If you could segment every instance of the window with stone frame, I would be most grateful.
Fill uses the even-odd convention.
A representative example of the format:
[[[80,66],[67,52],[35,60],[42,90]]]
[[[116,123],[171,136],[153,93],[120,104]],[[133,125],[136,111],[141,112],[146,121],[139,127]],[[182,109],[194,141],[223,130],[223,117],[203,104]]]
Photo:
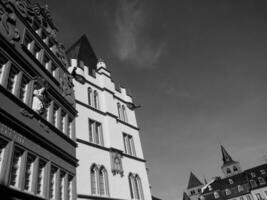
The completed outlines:
[[[250,182],[250,184],[252,188],[257,187],[257,184],[255,180],[251,179]]]
[[[24,178],[24,190],[31,192],[32,192],[33,176],[34,170],[34,166],[36,158],[37,157],[32,154],[28,153],[27,155],[26,162]]]
[[[89,142],[95,143],[95,144],[99,145],[104,146],[104,142],[103,135],[102,127],[101,123],[98,122],[91,119],[89,119]]]
[[[6,150],[7,143],[8,145],[7,141],[6,141],[1,138],[0,139],[0,173],[1,173],[3,166],[2,168],[3,164]]]
[[[8,76],[6,89],[13,94],[15,94],[15,87],[17,83],[17,79],[19,72],[20,72],[18,68],[12,64],[11,65],[10,70]]]
[[[56,174],[58,169],[56,167],[52,166],[51,165],[50,175],[49,190],[49,198],[51,199],[55,199],[56,197]]]
[[[73,198],[73,176],[72,175],[68,175],[67,184],[67,189],[66,200],[72,200]]]
[[[258,180],[260,185],[264,185],[266,183],[264,179],[265,178],[259,177],[258,176]]]
[[[132,156],[136,156],[136,154],[134,142],[133,137],[131,135],[124,133],[123,133],[124,149],[126,154],[128,154]]]
[[[3,77],[3,73],[4,69],[8,62],[9,60],[5,57],[7,56],[4,56],[1,52],[0,55],[0,84],[4,84],[2,83]]]
[[[231,195],[231,190],[229,189],[225,189],[226,196],[227,195]]]
[[[257,200],[263,200],[263,198],[260,193],[256,193],[255,195]]]
[[[59,200],[64,200],[65,193],[65,189],[64,191],[65,187],[65,179],[66,173],[64,171],[60,171],[60,175],[59,186]]]
[[[22,158],[22,154],[23,156],[24,151],[18,147],[15,147],[12,158],[12,161],[10,170],[9,185],[13,186],[14,187],[18,187],[19,181],[21,170]]]
[[[44,195],[45,187],[44,189],[45,176],[46,162],[44,160],[40,159],[39,160],[37,172],[37,175],[36,190],[37,195],[44,196]]]
[[[244,187],[241,185],[236,186],[238,187],[238,191],[240,192],[244,191]]]
[[[19,91],[19,92],[18,96],[21,101],[25,103],[28,103],[26,102],[27,98],[26,100],[28,90],[29,88],[29,82],[30,82],[28,78],[23,74],[21,80]]]

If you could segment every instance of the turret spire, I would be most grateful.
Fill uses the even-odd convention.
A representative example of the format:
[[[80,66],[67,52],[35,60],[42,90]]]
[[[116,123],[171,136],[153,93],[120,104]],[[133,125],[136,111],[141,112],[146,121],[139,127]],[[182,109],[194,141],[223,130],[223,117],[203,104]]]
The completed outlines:
[[[222,159],[224,163],[225,165],[225,163],[233,161],[231,157],[222,145],[221,145]]]

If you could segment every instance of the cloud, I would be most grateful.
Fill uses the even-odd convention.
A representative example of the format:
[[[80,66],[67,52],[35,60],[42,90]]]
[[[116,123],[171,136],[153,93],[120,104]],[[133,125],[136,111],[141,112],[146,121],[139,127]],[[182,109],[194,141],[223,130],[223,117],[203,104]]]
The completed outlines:
[[[114,43],[113,47],[113,52],[117,58],[121,61],[128,62],[134,66],[138,68],[154,68],[158,66],[157,63],[159,59],[163,52],[165,44],[162,42],[156,42],[153,37],[145,38],[146,30],[147,32],[146,24],[145,20],[148,15],[148,11],[144,7],[144,2],[138,1],[126,0],[122,0],[118,6],[115,18],[115,28],[113,32],[113,39]]]

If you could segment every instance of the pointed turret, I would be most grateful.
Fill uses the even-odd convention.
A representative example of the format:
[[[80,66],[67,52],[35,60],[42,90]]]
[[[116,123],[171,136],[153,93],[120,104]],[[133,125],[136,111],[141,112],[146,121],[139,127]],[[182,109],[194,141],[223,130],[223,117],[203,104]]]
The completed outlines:
[[[227,177],[240,173],[241,171],[240,163],[236,161],[234,161],[230,155],[222,145],[221,144],[221,149],[223,164],[221,168],[226,177]]]
[[[191,171],[189,180],[188,184],[187,189],[195,188],[196,187],[204,185],[203,184]]]
[[[222,145],[221,146],[221,150],[223,163],[225,164],[231,162],[236,162],[234,161],[233,160],[231,157]]]
[[[81,38],[76,41],[66,52],[68,58],[71,59],[76,59],[77,61],[77,63],[83,62],[83,64],[89,68],[89,73],[92,74],[94,70],[95,71],[96,71],[96,67],[98,60],[96,55],[86,35],[82,35]]]

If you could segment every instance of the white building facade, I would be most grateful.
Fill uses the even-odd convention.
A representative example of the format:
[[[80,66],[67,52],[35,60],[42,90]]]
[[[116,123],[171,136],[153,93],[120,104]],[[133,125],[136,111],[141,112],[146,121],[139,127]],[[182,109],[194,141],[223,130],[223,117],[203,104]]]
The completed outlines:
[[[117,88],[111,78],[111,75],[103,61],[98,61],[94,71],[92,71],[86,62],[81,62],[78,58],[74,59],[69,56],[71,66],[77,74],[85,78],[81,82],[74,81],[74,86],[76,102],[76,108],[79,114],[76,120],[76,134],[78,146],[77,151],[77,158],[79,161],[79,165],[77,169],[77,189],[78,199],[130,199],[151,200],[150,186],[147,174],[146,165],[142,150],[134,108],[133,100],[124,88]],[[82,41],[89,44],[85,36]],[[84,44],[76,44],[79,46]]]

